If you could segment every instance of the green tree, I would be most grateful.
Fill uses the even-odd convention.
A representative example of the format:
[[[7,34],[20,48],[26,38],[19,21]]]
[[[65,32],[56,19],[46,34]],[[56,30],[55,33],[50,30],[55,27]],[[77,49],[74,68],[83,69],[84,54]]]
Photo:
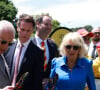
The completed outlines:
[[[16,17],[17,11],[17,10],[13,3],[9,0],[0,0],[0,20],[4,20],[4,19],[12,22]]]
[[[56,20],[53,20],[52,24],[52,28],[53,30],[59,27],[60,26],[60,22]]]
[[[82,28],[85,28],[88,32],[92,32],[90,31],[94,28],[90,25],[84,25],[86,26],[82,27],[71,28],[72,31],[76,31]]]
[[[92,32],[90,31],[94,28],[90,25],[87,25],[83,27],[90,32]]]

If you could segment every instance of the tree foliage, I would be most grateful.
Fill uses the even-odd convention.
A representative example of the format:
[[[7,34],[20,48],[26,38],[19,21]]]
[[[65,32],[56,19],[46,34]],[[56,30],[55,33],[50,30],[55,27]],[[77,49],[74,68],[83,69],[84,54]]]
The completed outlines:
[[[53,20],[52,24],[52,28],[53,30],[59,27],[60,26],[60,22],[56,20]]]
[[[4,20],[4,19],[12,22],[16,17],[17,11],[17,9],[16,8],[10,0],[0,0],[0,20]]]
[[[92,32],[90,31],[94,28],[90,25],[84,25],[86,26],[82,27],[71,28],[72,31],[77,31],[78,29],[85,28],[88,32]]]
[[[90,31],[94,28],[90,25],[87,25],[83,27],[90,32],[92,32]]]

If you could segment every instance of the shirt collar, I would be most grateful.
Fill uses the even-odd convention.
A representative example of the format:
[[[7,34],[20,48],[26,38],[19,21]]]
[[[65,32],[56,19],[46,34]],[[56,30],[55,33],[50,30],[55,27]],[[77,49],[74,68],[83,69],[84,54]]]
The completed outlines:
[[[62,56],[64,57],[60,58],[62,59],[61,62],[60,61],[58,65],[61,66],[65,66],[66,64],[67,57]]]
[[[31,39],[30,38],[27,42],[23,43],[22,43],[24,46],[24,47],[28,45],[30,43]],[[18,39],[17,47],[18,47],[22,44],[21,43],[20,40]]]
[[[59,64],[59,66],[63,66],[68,65],[66,63],[68,59],[66,59],[68,58],[64,56],[62,60]],[[79,58],[77,60],[76,66],[83,67],[82,62],[81,64],[81,60],[83,59]]]
[[[35,34],[36,41],[38,44],[42,44],[41,43],[43,40],[39,37],[36,35]],[[47,40],[44,40],[45,44]]]

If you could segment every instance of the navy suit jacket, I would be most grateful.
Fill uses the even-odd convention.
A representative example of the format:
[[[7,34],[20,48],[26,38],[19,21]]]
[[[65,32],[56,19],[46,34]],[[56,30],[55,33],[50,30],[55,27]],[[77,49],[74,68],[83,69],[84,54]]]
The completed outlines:
[[[52,40],[48,38],[47,41],[47,43],[49,51],[49,60],[46,71],[44,73],[43,78],[49,78],[51,70],[51,62],[54,57],[58,57],[59,55],[58,47],[57,46],[54,42],[53,40],[52,42]],[[37,45],[37,43],[35,37],[32,38],[32,39],[35,45]]]
[[[19,73],[17,77],[17,81],[19,80],[22,75],[26,72],[29,72],[29,75],[28,76],[24,81],[23,85],[22,90],[41,90],[42,79],[43,71],[43,51],[39,49],[36,45],[34,45],[32,41],[29,43],[29,45],[26,51],[23,59],[22,62]],[[15,48],[17,44],[17,42],[15,42],[8,50],[6,53],[7,62],[10,68],[11,71],[13,61],[14,51],[15,53]]]

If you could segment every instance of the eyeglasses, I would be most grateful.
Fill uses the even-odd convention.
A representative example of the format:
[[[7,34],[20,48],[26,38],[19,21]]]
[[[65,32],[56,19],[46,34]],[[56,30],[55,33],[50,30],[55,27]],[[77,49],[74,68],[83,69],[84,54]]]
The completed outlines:
[[[94,32],[94,34],[100,34],[100,32]]]
[[[81,47],[80,46],[74,45],[75,46],[69,45],[64,46],[67,48],[65,49],[71,49],[73,46],[73,50],[77,50]]]
[[[11,46],[12,44],[12,42],[9,42],[9,43],[5,40],[0,39],[2,45],[4,45],[8,43],[8,46]]]

